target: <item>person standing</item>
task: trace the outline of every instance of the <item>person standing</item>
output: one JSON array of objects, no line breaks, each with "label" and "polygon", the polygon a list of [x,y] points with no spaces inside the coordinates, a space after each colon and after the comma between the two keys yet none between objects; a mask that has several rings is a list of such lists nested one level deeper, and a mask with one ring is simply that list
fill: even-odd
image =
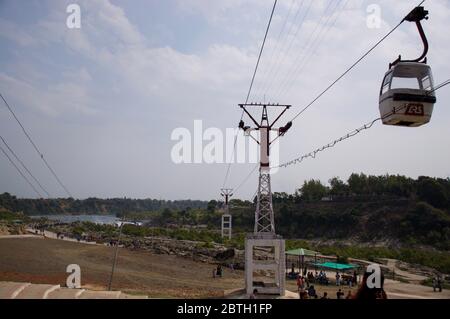
[{"label": "person standing", "polygon": [[305,281],[303,277],[304,276],[298,275],[297,284],[299,293],[304,290],[305,286]]},{"label": "person standing", "polygon": [[438,285],[439,292],[442,292],[442,280],[440,276],[438,276],[437,283],[437,287]]}]

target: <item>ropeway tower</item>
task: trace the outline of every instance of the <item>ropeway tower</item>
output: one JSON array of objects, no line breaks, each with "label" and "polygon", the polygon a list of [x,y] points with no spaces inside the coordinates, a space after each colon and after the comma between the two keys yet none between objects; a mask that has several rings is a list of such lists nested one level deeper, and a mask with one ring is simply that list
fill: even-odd
[{"label": "ropeway tower", "polygon": [[[293,124],[289,122],[284,126],[276,128],[274,126],[285,112],[292,106],[289,105],[252,103],[250,104],[238,104],[248,116],[254,124],[254,127],[246,126],[243,120],[240,121],[239,128],[243,130],[246,135],[250,136],[251,131],[259,131],[259,140],[255,140],[259,144],[260,154],[260,164],[256,206],[254,232],[248,235],[245,241],[245,267],[246,289],[247,294],[251,294],[255,289],[262,294],[270,294],[285,295],[285,242],[281,236],[276,235],[274,216],[272,201],[272,195],[270,173],[270,145],[279,137],[285,134]],[[267,249],[271,258],[263,261],[255,258],[255,249]],[[277,116],[273,122],[269,122],[268,107],[273,108],[281,109]],[[257,108],[261,109],[261,120],[257,121],[253,115],[247,110],[250,108]],[[272,141],[270,135],[271,130],[279,133]],[[264,272],[264,276],[259,275]]]},{"label": "ropeway tower", "polygon": [[229,198],[233,196],[233,190],[231,189],[222,188],[221,190],[221,194],[224,198],[224,214],[222,214],[221,229],[221,234],[222,238],[227,238],[230,240],[232,237],[232,215],[230,214],[229,207]]}]

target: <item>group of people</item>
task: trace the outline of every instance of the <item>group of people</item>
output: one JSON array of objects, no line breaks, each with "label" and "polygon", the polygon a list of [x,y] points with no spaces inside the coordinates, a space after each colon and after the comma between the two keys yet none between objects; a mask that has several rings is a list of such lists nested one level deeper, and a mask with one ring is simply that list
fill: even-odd
[{"label": "group of people", "polygon": [[320,272],[315,271],[315,275],[312,271],[306,273],[306,277],[300,274],[296,274],[297,282],[298,287],[301,281],[309,287],[311,283],[317,283],[325,285],[329,285],[329,281],[327,277],[325,272],[321,270]]},{"label": "group of people", "polygon": [[[367,284],[368,279],[372,272],[365,272],[361,280],[361,284],[357,291],[354,294],[350,289],[346,295],[340,287],[336,293],[336,299],[388,299],[383,287],[384,281],[383,273],[381,275],[381,287],[375,288],[370,288]],[[307,280],[313,275],[315,280],[319,281],[319,278],[326,278],[326,273],[322,271],[315,276],[311,273],[308,273],[306,277],[299,275],[297,279],[297,282],[299,297],[301,299],[329,299],[327,292],[324,292],[320,298],[319,297],[315,288],[314,285],[310,284],[311,280]],[[346,280],[350,287],[352,284],[357,285],[357,275],[355,270],[353,276],[346,276]],[[341,276],[337,271],[336,275],[337,285],[340,286],[341,282]]]},{"label": "group of people", "polygon": [[[315,277],[313,273],[312,272],[308,272],[306,277],[302,276],[303,275],[298,275],[297,279],[297,283],[298,291],[300,299],[318,299],[319,297],[317,294],[315,287],[311,283],[316,281],[317,276],[317,280],[319,277],[319,273],[318,275],[316,271],[316,275]],[[324,296],[327,297],[327,295],[325,292]],[[320,299],[328,299],[323,297]]]},{"label": "group of people", "polygon": [[[307,276],[297,275],[297,279],[300,278],[306,283],[307,287],[312,283],[318,283],[324,285],[328,285],[330,281],[329,280],[325,271],[321,270],[320,272],[316,271],[313,274],[312,270],[305,275]],[[343,284],[347,284],[350,288],[357,284],[357,274],[355,270],[354,273],[349,275],[341,274],[337,271],[335,277],[336,286],[340,286]]]},{"label": "group of people", "polygon": [[350,287],[348,288],[352,288],[353,285],[357,285],[357,274],[355,270],[353,273],[353,275],[347,275],[343,274],[341,275],[337,270],[335,277],[336,286],[341,286],[342,284],[346,284]]}]

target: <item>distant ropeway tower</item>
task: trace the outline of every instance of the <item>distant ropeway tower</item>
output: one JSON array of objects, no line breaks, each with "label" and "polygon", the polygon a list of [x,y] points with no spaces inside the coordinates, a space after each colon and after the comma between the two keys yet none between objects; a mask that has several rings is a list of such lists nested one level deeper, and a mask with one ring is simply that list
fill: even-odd
[{"label": "distant ropeway tower", "polygon": [[233,190],[231,189],[222,188],[221,190],[221,194],[224,198],[224,214],[222,215],[221,230],[221,234],[222,238],[227,238],[230,240],[232,237],[232,215],[230,214],[229,205],[229,198],[233,196]]}]

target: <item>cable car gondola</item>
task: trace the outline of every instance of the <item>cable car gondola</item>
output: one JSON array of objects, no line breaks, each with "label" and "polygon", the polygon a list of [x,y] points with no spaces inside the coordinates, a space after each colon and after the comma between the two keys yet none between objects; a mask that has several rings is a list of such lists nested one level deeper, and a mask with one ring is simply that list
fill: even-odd
[{"label": "cable car gondola", "polygon": [[428,43],[420,21],[427,18],[428,12],[422,7],[416,7],[405,18],[406,21],[415,22],[424,44],[424,52],[418,59],[405,61],[401,61],[401,56],[395,61],[389,65],[389,69],[385,75],[380,89],[379,108],[383,124],[388,125],[416,127],[426,124],[430,121],[436,99],[431,68],[427,63],[426,55],[428,51]]}]

